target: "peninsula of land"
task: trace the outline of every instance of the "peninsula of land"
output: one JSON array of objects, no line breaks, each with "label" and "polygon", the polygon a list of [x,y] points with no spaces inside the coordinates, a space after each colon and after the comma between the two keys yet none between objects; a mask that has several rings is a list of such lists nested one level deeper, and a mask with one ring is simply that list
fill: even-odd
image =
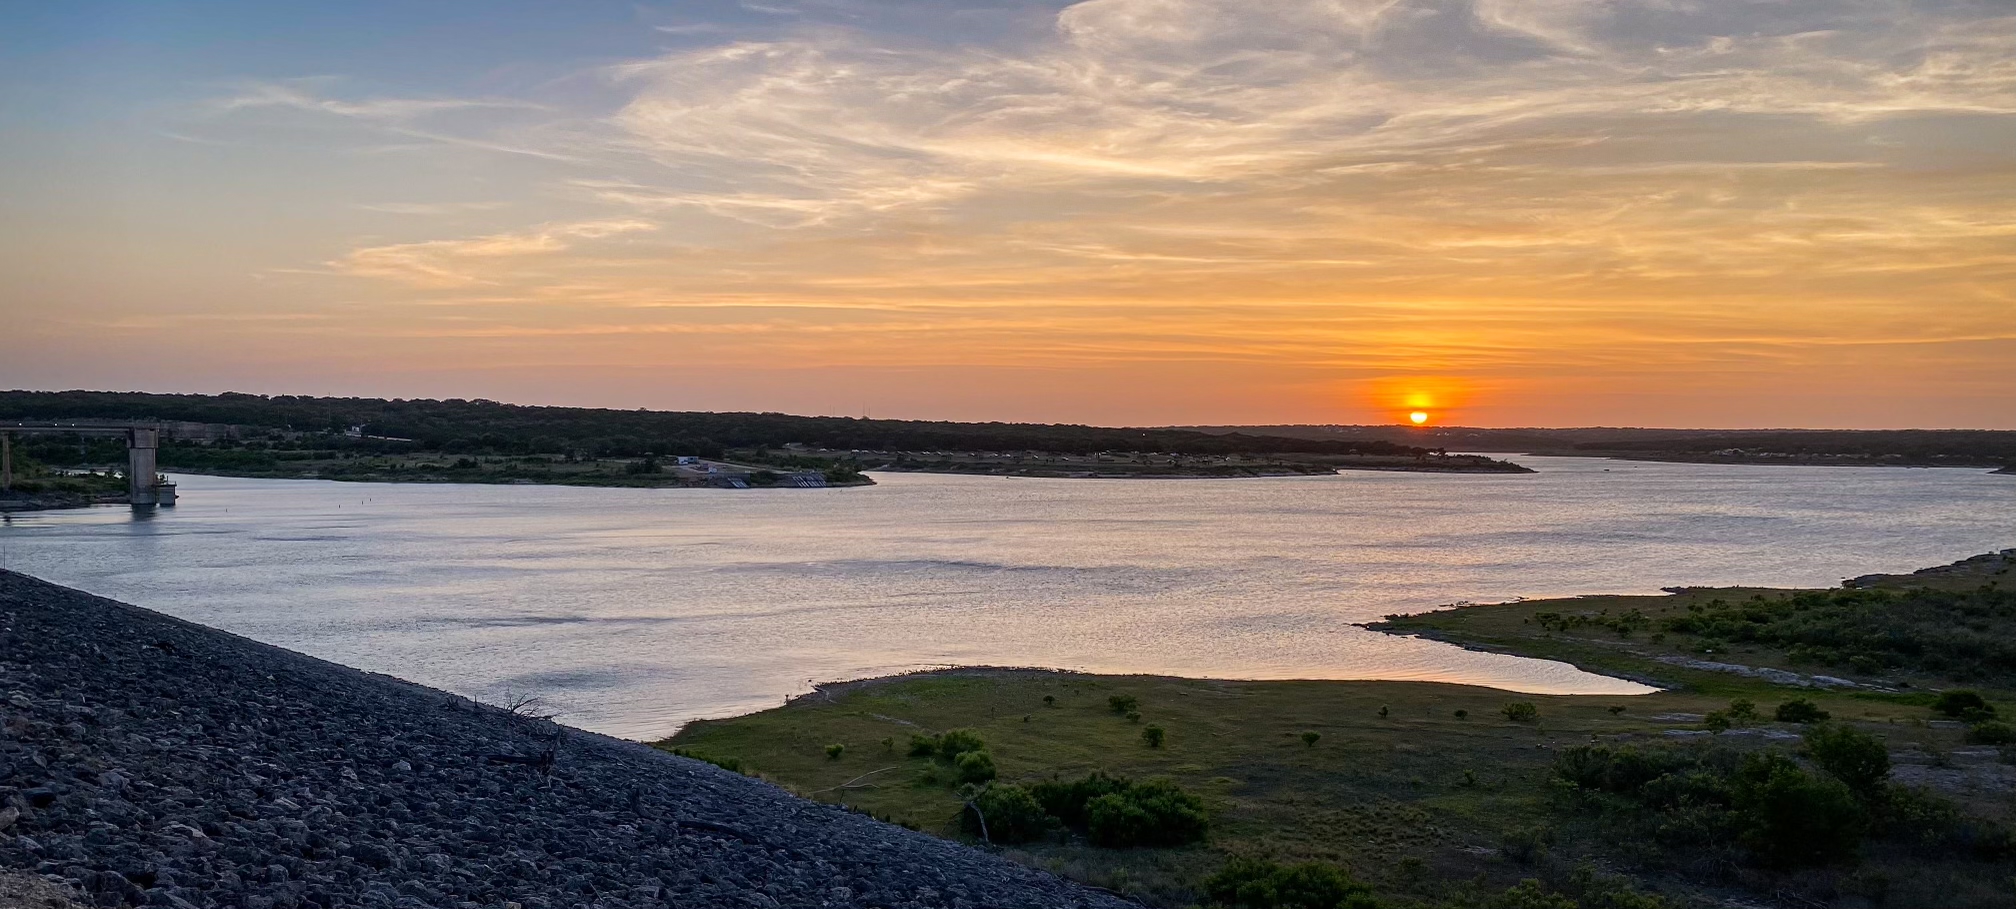
[{"label": "peninsula of land", "polygon": [[[1909,575],[1864,577],[1833,590],[1681,589],[1662,596],[1583,597],[1458,608],[1390,618],[1374,627],[1479,649],[1557,660],[1658,688],[1643,696],[1539,696],[1444,683],[1321,681],[1252,682],[970,667],[825,686],[774,711],[691,725],[659,746],[761,777],[803,794],[960,841],[997,843],[1019,860],[1159,906],[1534,907],[1596,909],[1754,905],[1999,907],[2010,904],[2016,759],[2008,717],[2016,704],[2016,550]],[[1320,903],[1251,898],[1298,882],[1320,888]]]},{"label": "peninsula of land", "polygon": [[[11,422],[37,424],[38,431],[13,445],[23,494],[55,492],[56,478],[110,475],[123,456],[115,439],[47,432],[52,423],[87,430],[141,424],[159,433],[158,465],[168,472],[263,478],[395,482],[537,484],[655,488],[798,489],[873,485],[868,472],[877,470],[1059,478],[1220,478],[1325,475],[1341,469],[1455,473],[1530,474],[1529,468],[1487,457],[1449,453],[1446,448],[1381,441],[1330,441],[1285,437],[1049,424],[961,423],[791,416],[782,414],[661,412],[520,406],[484,401],[0,391],[0,435]],[[16,499],[17,508],[54,507],[81,500],[46,496]]]}]

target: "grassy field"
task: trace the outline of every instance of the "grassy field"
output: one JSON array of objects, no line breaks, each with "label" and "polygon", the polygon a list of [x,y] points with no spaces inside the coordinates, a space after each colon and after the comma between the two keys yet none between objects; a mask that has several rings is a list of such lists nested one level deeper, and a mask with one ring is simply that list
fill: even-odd
[{"label": "grassy field", "polygon": [[[1690,590],[1672,596],[1579,598],[1444,611],[1392,623],[1399,630],[1565,661],[1656,682],[1668,690],[1640,697],[1536,696],[1436,683],[1311,681],[1247,682],[998,669],[960,669],[832,685],[777,709],[739,718],[693,724],[660,746],[731,764],[815,799],[838,803],[939,835],[961,838],[962,801],[945,763],[908,755],[909,736],[971,728],[985,740],[1004,784],[1079,777],[1095,769],[1136,778],[1164,777],[1205,798],[1213,825],[1204,843],[1176,848],[1101,849],[1067,833],[1006,849],[1016,859],[1162,906],[1198,905],[1201,882],[1234,855],[1335,863],[1394,905],[1509,906],[1503,891],[1531,877],[1592,907],[1633,905],[1601,896],[1592,879],[1663,895],[1664,905],[1713,905],[1726,895],[1778,891],[1790,905],[2007,906],[2016,889],[2008,870],[1872,847],[1858,865],[1783,873],[1732,870],[1710,874],[1657,859],[1595,821],[1563,811],[1554,765],[1562,750],[1589,743],[1661,745],[1712,741],[1736,749],[1797,748],[1801,726],[1768,720],[1777,703],[1807,697],[1838,720],[1879,735],[1894,754],[1925,754],[1936,763],[1965,746],[1965,730],[1930,713],[1930,690],[1816,689],[1661,662],[1660,657],[1771,664],[1767,652],[1692,654],[1683,640],[1653,644],[1645,631],[1621,639],[1608,627],[1584,625],[1565,633],[1535,623],[1540,613],[1666,615],[1714,597],[1749,596],[1750,591]],[[1755,701],[1764,717],[1711,736],[1702,719],[1740,699]],[[1968,810],[1987,817],[2008,818],[2009,798],[1969,795]],[[1115,694],[1139,700],[1133,720],[1108,706]],[[1515,701],[1534,705],[1532,720],[1510,720],[1503,709]],[[1143,740],[1149,725],[1166,731],[1159,748]],[[2009,691],[1990,689],[1990,697],[2009,703]]]}]

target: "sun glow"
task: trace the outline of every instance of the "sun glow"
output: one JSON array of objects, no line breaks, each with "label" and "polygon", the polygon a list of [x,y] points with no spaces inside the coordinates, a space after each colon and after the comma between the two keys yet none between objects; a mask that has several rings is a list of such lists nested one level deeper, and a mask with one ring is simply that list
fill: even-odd
[{"label": "sun glow", "polygon": [[1423,411],[1413,411],[1408,415],[1408,419],[1415,425],[1423,425],[1429,420],[1429,414]]}]

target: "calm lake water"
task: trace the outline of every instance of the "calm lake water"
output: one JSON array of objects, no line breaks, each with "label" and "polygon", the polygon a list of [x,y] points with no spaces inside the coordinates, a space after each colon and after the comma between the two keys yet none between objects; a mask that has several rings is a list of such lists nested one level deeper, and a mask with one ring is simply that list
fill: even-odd
[{"label": "calm lake water", "polygon": [[545,696],[570,723],[621,736],[655,739],[689,720],[769,708],[814,683],[950,664],[992,664],[1237,678],[1437,679],[1539,693],[1628,693],[1644,689],[1565,666],[1372,633],[1352,624],[1453,602],[1586,593],[1653,592],[1667,585],[1831,585],[1852,574],[1913,569],[2016,544],[2016,479],[1958,470],[1706,466],[1517,457],[1542,473],[1523,477],[1353,472],[1333,477],[1244,480],[1046,480],[883,474],[872,489],[741,491],[377,484],[180,477],[183,505],[142,519],[119,507],[16,515],[0,523],[0,565],[339,662],[495,701],[520,693]]}]

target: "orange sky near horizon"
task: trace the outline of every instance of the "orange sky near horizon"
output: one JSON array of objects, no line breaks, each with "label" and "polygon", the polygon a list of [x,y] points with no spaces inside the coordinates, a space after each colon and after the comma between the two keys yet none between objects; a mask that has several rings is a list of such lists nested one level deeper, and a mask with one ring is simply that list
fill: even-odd
[{"label": "orange sky near horizon", "polygon": [[500,44],[496,61],[449,48],[426,67],[374,70],[370,54],[281,61],[228,53],[186,73],[161,59],[72,87],[99,58],[46,51],[41,82],[1,79],[0,110],[35,116],[0,152],[2,387],[490,398],[525,403],[1135,425],[1407,422],[1481,426],[2016,427],[2016,14],[1982,1],[1729,4],[1346,0],[1101,0],[925,6],[864,2],[635,12],[636,43],[539,51],[540,27]]}]

